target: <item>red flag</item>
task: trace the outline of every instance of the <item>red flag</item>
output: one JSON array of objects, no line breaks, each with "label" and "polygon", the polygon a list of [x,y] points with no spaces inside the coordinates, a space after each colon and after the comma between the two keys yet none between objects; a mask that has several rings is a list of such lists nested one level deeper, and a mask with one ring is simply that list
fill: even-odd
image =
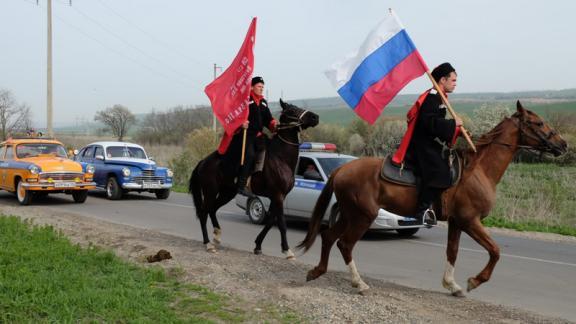
[{"label": "red flag", "polygon": [[230,66],[215,80],[205,88],[205,92],[209,98],[214,112],[217,118],[222,125],[225,131],[225,135],[232,136],[237,129],[247,120],[249,112],[248,106],[252,75],[254,67],[254,58],[253,49],[255,42],[256,18],[253,18],[241,48]]}]

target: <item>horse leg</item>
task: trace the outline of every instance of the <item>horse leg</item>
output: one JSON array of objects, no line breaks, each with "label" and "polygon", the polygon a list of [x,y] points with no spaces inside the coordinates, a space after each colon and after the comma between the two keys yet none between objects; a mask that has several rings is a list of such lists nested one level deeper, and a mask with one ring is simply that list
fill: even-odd
[{"label": "horse leg", "polygon": [[198,217],[200,221],[201,225],[202,232],[203,238],[203,244],[205,245],[207,252],[213,253],[217,252],[214,246],[210,241],[208,236],[207,225],[207,221],[208,215],[207,213],[203,211],[199,211],[198,213]]},{"label": "horse leg", "polygon": [[477,275],[468,279],[468,283],[467,290],[468,292],[476,288],[483,283],[489,280],[496,264],[500,257],[500,251],[499,247],[493,239],[489,235],[478,218],[471,222],[469,227],[464,230],[467,234],[488,251],[490,257],[489,261],[482,271]]},{"label": "horse leg", "polygon": [[357,215],[355,224],[353,223],[349,224],[346,231],[338,241],[337,245],[340,250],[346,265],[348,265],[352,278],[352,287],[359,288],[359,293],[363,294],[370,288],[361,278],[352,257],[352,251],[357,241],[361,238],[371,225],[371,222],[366,220],[371,219],[368,215]]},{"label": "horse leg", "polygon": [[225,191],[221,191],[216,200],[214,205],[215,205],[211,212],[209,213],[211,222],[214,230],[213,233],[214,234],[213,239],[213,244],[217,246],[221,244],[221,235],[222,231],[217,219],[216,214],[217,210],[221,207],[229,202],[234,197],[236,193],[234,190],[230,191]]},{"label": "horse leg", "polygon": [[283,212],[283,208],[281,208],[279,213],[276,218],[278,228],[280,232],[281,236],[281,243],[282,253],[286,255],[286,259],[290,260],[294,260],[295,259],[295,255],[294,254],[290,249],[287,240],[287,227],[284,213]]},{"label": "horse leg", "polygon": [[346,222],[345,218],[341,216],[333,226],[321,232],[322,245],[321,254],[321,258],[319,264],[313,269],[308,272],[307,277],[307,281],[314,280],[322,275],[327,272],[327,267],[331,249],[334,243],[342,234],[346,228]]},{"label": "horse leg", "polygon": [[454,220],[452,218],[448,220],[448,239],[446,251],[447,257],[447,263],[442,282],[443,287],[449,290],[453,296],[460,297],[464,296],[461,288],[456,282],[454,278],[455,263],[457,258],[458,251],[461,232],[462,230],[456,225]]},{"label": "horse leg", "polygon": [[264,227],[258,235],[255,241],[255,242],[254,254],[258,254],[256,255],[262,254],[262,248],[261,246],[264,239],[270,229],[273,225],[275,216],[273,208],[273,205],[271,205],[268,212],[266,212],[265,219],[265,225]]}]

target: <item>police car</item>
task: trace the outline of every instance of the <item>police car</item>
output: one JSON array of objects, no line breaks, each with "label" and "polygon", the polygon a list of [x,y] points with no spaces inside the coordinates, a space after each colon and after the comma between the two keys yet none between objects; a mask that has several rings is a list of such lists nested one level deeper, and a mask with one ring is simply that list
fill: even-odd
[{"label": "police car", "polygon": [[[294,188],[289,193],[284,201],[284,212],[286,216],[291,218],[306,219],[310,218],[316,202],[332,171],[344,164],[357,158],[357,157],[337,153],[336,145],[327,143],[314,143],[306,142],[300,145],[299,161],[296,167]],[[378,216],[370,227],[371,230],[395,230],[402,236],[410,236],[416,233],[424,225],[415,225],[412,219],[393,214],[380,208]],[[236,205],[245,210],[251,222],[261,225],[264,221],[264,211],[268,210],[270,202],[268,198],[259,196],[255,198],[250,198],[240,195],[236,195]],[[335,223],[339,213],[336,199],[333,195],[323,221],[331,225]]]}]

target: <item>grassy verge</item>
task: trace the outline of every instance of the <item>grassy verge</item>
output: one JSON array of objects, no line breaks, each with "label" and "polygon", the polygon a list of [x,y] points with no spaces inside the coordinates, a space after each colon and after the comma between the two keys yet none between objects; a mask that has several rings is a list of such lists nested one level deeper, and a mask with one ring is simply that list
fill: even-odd
[{"label": "grassy verge", "polygon": [[293,313],[281,311],[271,306],[262,306],[263,311],[257,314],[238,306],[244,304],[239,300],[215,293],[203,287],[190,284],[183,284],[177,280],[178,270],[168,274],[160,267],[144,268],[121,260],[112,253],[93,246],[86,248],[71,244],[69,240],[49,227],[34,226],[20,221],[17,217],[0,216],[0,322],[111,322],[196,323],[257,321],[288,322],[300,322]]},{"label": "grassy verge", "polygon": [[498,187],[496,204],[490,216],[484,220],[484,225],[502,227],[528,231],[548,232],[576,236],[576,166],[560,166],[552,164],[526,164],[518,163],[510,166]]},{"label": "grassy verge", "polygon": [[174,184],[172,188],[171,189],[172,191],[180,193],[188,193],[188,187],[184,185],[180,185]]}]

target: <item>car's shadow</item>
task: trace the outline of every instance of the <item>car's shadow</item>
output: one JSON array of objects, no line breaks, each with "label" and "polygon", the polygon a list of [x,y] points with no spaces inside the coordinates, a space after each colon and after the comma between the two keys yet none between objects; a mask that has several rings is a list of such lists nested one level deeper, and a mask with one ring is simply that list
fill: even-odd
[{"label": "car's shadow", "polygon": [[[118,201],[127,201],[148,200],[158,200],[153,193],[144,193],[128,192],[130,193],[123,194],[121,199],[117,200]],[[103,199],[107,199],[106,196],[106,192],[102,190],[91,190],[93,191],[89,191],[88,196]]]}]

